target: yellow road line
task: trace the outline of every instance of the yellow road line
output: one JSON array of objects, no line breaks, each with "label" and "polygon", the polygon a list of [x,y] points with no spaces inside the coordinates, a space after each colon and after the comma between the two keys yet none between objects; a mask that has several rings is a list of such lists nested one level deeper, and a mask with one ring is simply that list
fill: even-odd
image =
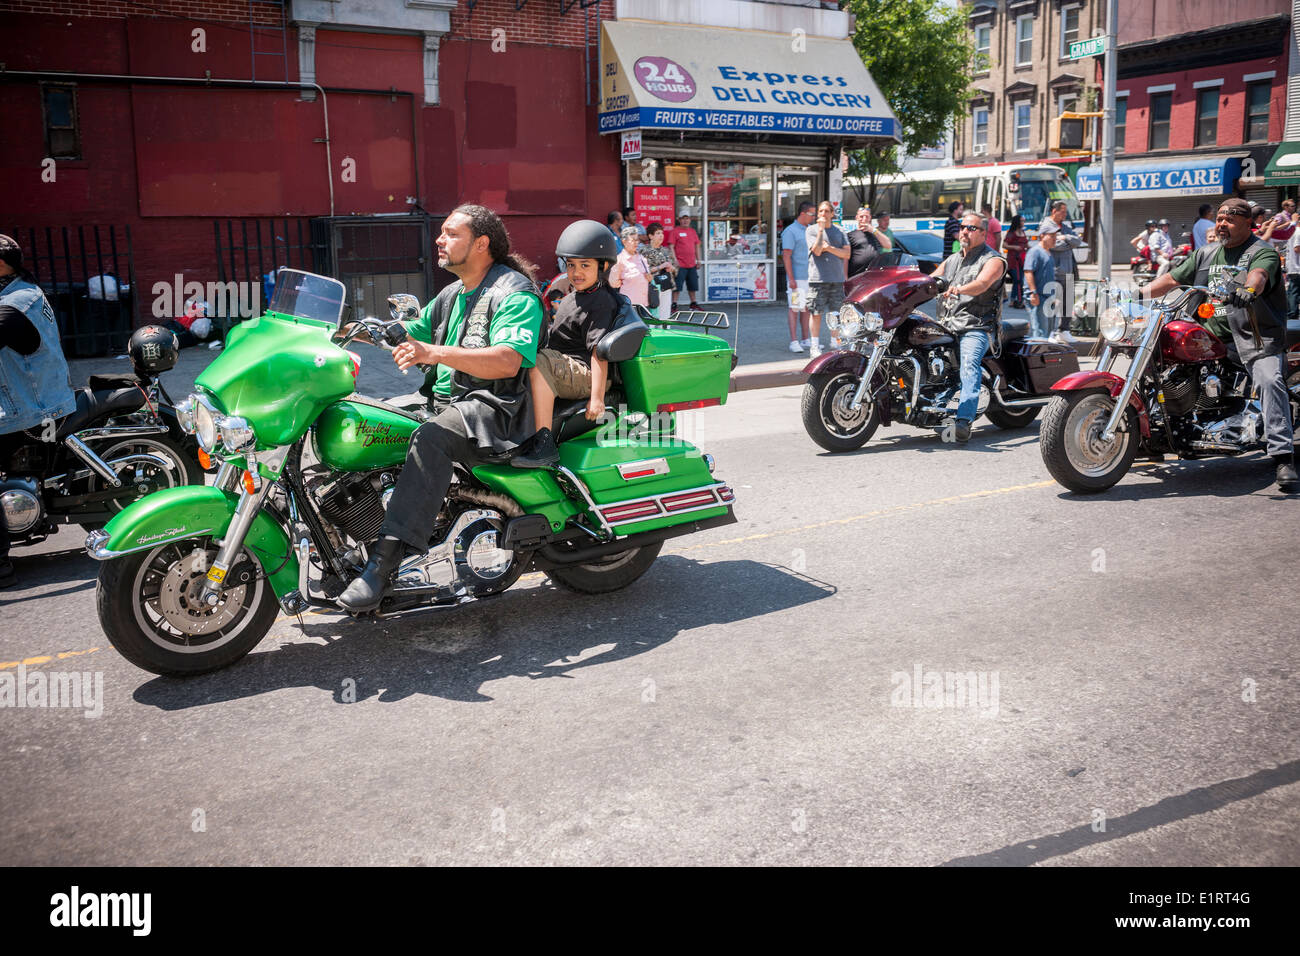
[{"label": "yellow road line", "polygon": [[[1055,485],[1054,479],[974,492],[876,510],[856,515],[813,523],[800,526],[673,549],[667,553],[679,553],[700,550],[806,532],[920,510],[926,508]],[[54,657],[49,655],[26,658],[21,664],[30,667],[50,662]],[[61,652],[55,656],[60,659],[94,652],[101,649],[97,647],[86,650]],[[337,609],[314,608],[303,612],[310,615],[343,613]],[[521,576],[520,581],[539,580],[545,576],[540,571]],[[0,662],[0,670],[18,667],[18,662]]]}]

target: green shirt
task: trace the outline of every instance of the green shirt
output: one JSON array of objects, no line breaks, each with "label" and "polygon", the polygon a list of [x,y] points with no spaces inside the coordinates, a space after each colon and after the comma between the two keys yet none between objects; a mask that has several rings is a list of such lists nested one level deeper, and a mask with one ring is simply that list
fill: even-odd
[{"label": "green shirt", "polygon": [[[1246,273],[1256,268],[1263,268],[1268,279],[1260,293],[1261,298],[1267,298],[1278,289],[1281,278],[1281,263],[1277,252],[1270,246],[1256,246],[1253,256],[1242,262],[1243,255],[1252,244],[1248,239],[1246,243],[1232,248],[1225,247],[1222,242],[1212,244],[1213,251],[1208,254],[1208,276],[1205,284],[1211,285],[1223,274],[1225,267],[1240,268],[1239,281],[1244,281]],[[1215,308],[1213,316],[1201,323],[1224,343],[1232,342],[1232,335],[1227,318],[1227,311],[1231,307],[1213,300]],[[1194,284],[1198,268],[1198,256],[1194,254],[1171,271],[1170,275],[1181,285]]]},{"label": "green shirt", "polygon": [[[500,301],[493,315],[491,325],[484,338],[482,330],[471,330],[465,342],[460,341],[466,302],[475,290],[462,290],[454,301],[448,321],[445,345],[478,348],[505,344],[522,357],[521,368],[534,366],[543,316],[540,300],[534,293],[523,291],[510,294]],[[408,336],[426,343],[433,343],[432,311],[433,299],[425,307],[418,318],[407,326]],[[432,377],[431,391],[443,396],[451,396],[454,369],[445,364],[438,364],[426,377],[427,384]]]}]

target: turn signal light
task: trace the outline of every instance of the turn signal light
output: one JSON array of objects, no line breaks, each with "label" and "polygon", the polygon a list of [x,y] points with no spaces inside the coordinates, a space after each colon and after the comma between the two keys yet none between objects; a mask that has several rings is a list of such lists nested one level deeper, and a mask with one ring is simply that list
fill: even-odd
[{"label": "turn signal light", "polygon": [[197,458],[202,468],[206,471],[212,469],[212,461],[210,455],[200,447],[197,451]]},{"label": "turn signal light", "polygon": [[242,474],[242,483],[245,491],[250,495],[256,493],[256,483],[254,477],[249,470],[244,470]]},{"label": "turn signal light", "polygon": [[717,398],[706,399],[660,404],[657,409],[658,412],[673,412],[721,405],[721,400]]},{"label": "turn signal light", "polygon": [[1199,319],[1208,319],[1212,317],[1214,313],[1214,306],[1208,302],[1203,302],[1197,308],[1196,313]]}]

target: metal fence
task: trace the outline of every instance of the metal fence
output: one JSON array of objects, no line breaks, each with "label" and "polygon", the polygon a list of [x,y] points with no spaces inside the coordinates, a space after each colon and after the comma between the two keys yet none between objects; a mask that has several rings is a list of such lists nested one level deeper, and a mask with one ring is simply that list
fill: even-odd
[{"label": "metal fence", "polygon": [[64,354],[72,358],[124,352],[135,323],[138,300],[130,226],[83,225],[74,227],[13,228],[9,234],[23,247],[25,266],[32,271],[57,316]]},{"label": "metal fence", "polygon": [[[269,303],[275,271],[283,266],[319,273],[324,272],[323,251],[313,240],[314,231],[311,220],[305,217],[271,219],[230,219],[213,221],[219,283],[252,283],[259,291],[254,314],[260,314]],[[224,331],[240,318],[229,315],[216,315],[213,321]]]}]

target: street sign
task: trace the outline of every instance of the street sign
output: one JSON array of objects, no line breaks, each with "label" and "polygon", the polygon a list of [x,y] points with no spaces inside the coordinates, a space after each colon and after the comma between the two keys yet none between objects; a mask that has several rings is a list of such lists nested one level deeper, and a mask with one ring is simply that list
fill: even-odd
[{"label": "street sign", "polygon": [[642,138],[640,129],[621,133],[621,160],[630,160],[642,158]]},{"label": "street sign", "polygon": [[1099,36],[1084,40],[1072,42],[1069,47],[1069,59],[1074,60],[1094,56],[1103,55],[1106,51],[1106,36]]}]

